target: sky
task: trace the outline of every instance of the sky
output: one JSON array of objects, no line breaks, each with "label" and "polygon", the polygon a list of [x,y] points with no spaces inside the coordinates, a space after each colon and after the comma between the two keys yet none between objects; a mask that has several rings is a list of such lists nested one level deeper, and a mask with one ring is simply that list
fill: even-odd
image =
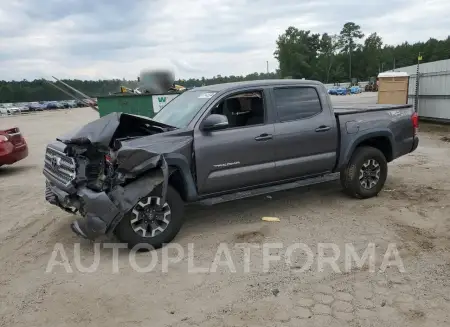
[{"label": "sky", "polygon": [[366,36],[376,31],[386,44],[398,44],[404,42],[426,41],[431,37],[442,39],[450,35],[450,0],[379,0],[370,2],[349,0],[179,0],[3,0],[0,7],[0,80],[16,80],[55,77],[92,80],[116,78],[136,79],[144,68],[168,68],[173,70],[177,79],[249,74],[255,72],[265,72],[267,60],[270,72],[279,67],[273,54],[277,37],[290,26],[310,30],[315,33],[338,34],[344,23],[350,21],[360,25]]}]

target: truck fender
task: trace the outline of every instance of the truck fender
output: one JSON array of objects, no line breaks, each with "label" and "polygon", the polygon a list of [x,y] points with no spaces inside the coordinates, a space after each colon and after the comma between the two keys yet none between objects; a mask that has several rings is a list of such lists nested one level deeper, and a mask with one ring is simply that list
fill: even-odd
[{"label": "truck fender", "polygon": [[156,187],[164,182],[165,177],[162,169],[155,169],[148,172],[138,179],[125,186],[117,186],[109,193],[109,197],[116,207],[120,210],[120,214],[116,215],[110,222],[106,222],[108,225],[108,231],[113,231],[117,225],[124,216],[127,213],[134,207],[139,200],[147,195]]},{"label": "truck fender", "polygon": [[394,137],[391,131],[387,129],[381,129],[383,130],[370,131],[359,136],[353,140],[349,140],[351,142],[345,151],[342,157],[340,164],[338,168],[342,168],[346,166],[350,160],[357,147],[363,143],[371,139],[379,137],[386,137],[389,141],[391,150],[394,154]]},{"label": "truck fender", "polygon": [[[163,162],[160,169],[154,169],[150,170],[141,177],[133,182],[123,187],[117,185],[109,195],[109,196],[116,207],[120,209],[120,214],[115,217],[109,224],[108,228],[108,232],[112,232],[126,213],[130,211],[137,202],[151,192],[156,187],[161,184],[163,184],[162,196],[165,198],[165,190],[167,187],[166,182],[174,172],[179,172],[184,184],[187,200],[192,200],[197,197],[197,193],[195,185],[187,159],[183,155],[176,153],[162,155]],[[164,166],[168,166],[167,176],[165,171],[167,167]]]},{"label": "truck fender", "polygon": [[168,166],[169,166],[169,174],[172,175],[176,172],[180,174],[183,184],[184,194],[182,194],[182,198],[187,201],[192,201],[197,199],[198,195],[196,186],[191,170],[189,163],[186,157],[181,154],[177,153],[172,153],[164,155],[164,156]]}]

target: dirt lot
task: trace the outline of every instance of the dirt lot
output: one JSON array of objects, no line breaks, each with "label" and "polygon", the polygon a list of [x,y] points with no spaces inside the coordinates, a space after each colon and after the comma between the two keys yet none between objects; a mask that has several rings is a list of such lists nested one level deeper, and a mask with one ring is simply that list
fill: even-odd
[{"label": "dirt lot", "polygon": [[[118,259],[118,272],[113,271],[113,250],[101,248],[99,265],[95,272],[82,272],[76,267],[75,244],[80,243],[81,263],[88,267],[94,260],[94,244],[74,236],[68,224],[75,217],[44,202],[44,179],[41,173],[45,144],[59,135],[97,117],[93,110],[82,109],[0,119],[0,127],[20,126],[30,146],[30,157],[16,165],[0,168],[0,326],[287,326],[450,326],[450,144],[440,139],[448,134],[448,129],[422,125],[421,142],[417,151],[390,164],[389,176],[385,189],[377,198],[361,201],[348,198],[341,193],[338,183],[331,183],[208,207],[191,207],[187,209],[187,222],[175,240],[187,253],[192,243],[195,267],[211,267],[220,242],[228,244],[236,272],[232,273],[228,267],[220,267],[217,272],[188,273],[189,260],[187,254],[179,263],[171,263],[165,273],[160,259],[152,271],[144,273],[135,271],[129,261],[129,250],[121,250]],[[319,243],[336,243],[343,254],[346,243],[352,243],[360,255],[370,242],[376,245],[376,272],[371,272],[367,266],[342,273],[335,272],[329,267],[320,273],[315,257],[314,264],[305,272],[298,271],[306,258],[294,256],[291,265],[283,260],[271,263],[269,272],[262,269],[262,249],[252,249],[250,272],[246,274],[243,250],[232,246],[245,242],[257,244],[283,242],[282,254],[290,244],[305,243],[316,254]],[[67,274],[63,266],[57,266],[47,274],[46,268],[56,243],[63,246],[73,272]],[[395,243],[405,269],[402,274],[396,265],[378,272],[389,243]],[[143,267],[149,264],[153,255],[149,253],[138,253],[136,262]],[[281,222],[262,222],[261,216],[276,216]],[[344,271],[344,258],[340,258],[337,265]],[[155,252],[159,259],[163,251]]]}]

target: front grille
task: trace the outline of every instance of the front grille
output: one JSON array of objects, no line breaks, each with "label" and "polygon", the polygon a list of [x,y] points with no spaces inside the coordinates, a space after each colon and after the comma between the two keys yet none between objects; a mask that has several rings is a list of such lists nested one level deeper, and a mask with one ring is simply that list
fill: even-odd
[{"label": "front grille", "polygon": [[44,169],[57,180],[65,185],[69,185],[76,177],[76,167],[75,160],[61,152],[51,148],[47,146],[47,150],[45,156],[45,162]]}]

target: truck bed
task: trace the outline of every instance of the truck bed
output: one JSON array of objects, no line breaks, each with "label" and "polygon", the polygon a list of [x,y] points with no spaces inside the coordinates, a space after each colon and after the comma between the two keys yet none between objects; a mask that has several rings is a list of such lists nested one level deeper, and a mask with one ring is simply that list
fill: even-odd
[{"label": "truck bed", "polygon": [[334,111],[335,115],[344,115],[358,113],[389,110],[403,109],[412,108],[411,104],[394,105],[384,104],[349,104],[351,105],[339,106],[333,106]]},{"label": "truck bed", "polygon": [[354,150],[354,145],[361,143],[367,137],[373,138],[384,139],[392,146],[389,150],[390,154],[387,158],[389,162],[398,157],[408,153],[413,149],[414,145],[413,125],[411,119],[414,112],[412,105],[356,104],[350,104],[352,105],[338,106],[333,107],[334,113],[338,128],[338,157],[335,171],[338,171],[348,163]]}]

